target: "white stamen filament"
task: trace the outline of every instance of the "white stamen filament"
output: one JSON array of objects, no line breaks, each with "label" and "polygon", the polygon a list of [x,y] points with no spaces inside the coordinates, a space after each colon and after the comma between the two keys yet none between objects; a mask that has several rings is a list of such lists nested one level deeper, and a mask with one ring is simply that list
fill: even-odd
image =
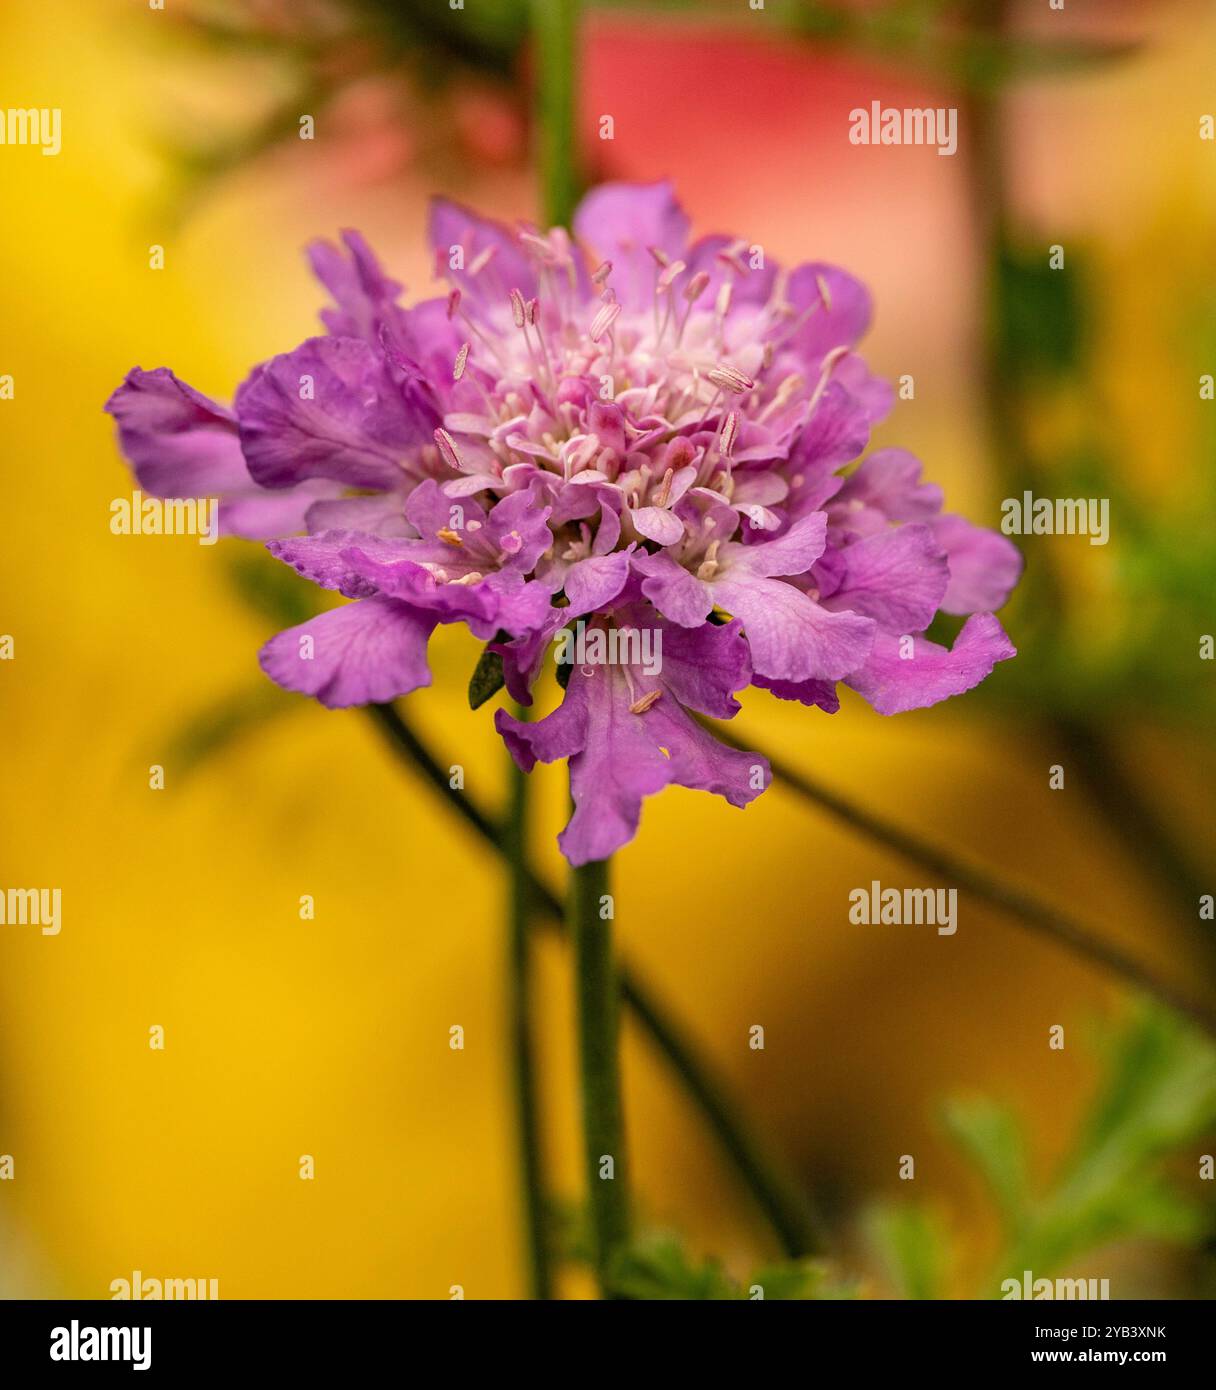
[{"label": "white stamen filament", "polygon": [[468,265],[467,272],[470,276],[476,277],[490,262],[497,252],[497,244],[491,243],[480,252]]}]

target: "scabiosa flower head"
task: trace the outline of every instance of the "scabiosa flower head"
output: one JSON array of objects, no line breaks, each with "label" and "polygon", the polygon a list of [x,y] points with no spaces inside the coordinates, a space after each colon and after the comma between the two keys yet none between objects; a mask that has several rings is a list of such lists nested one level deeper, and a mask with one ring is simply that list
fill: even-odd
[{"label": "scabiosa flower head", "polygon": [[[161,370],[134,370],[107,404],[142,487],[164,496],[219,495],[222,530],[268,541],[271,552],[309,579],[352,600],[268,641],[260,658],[271,679],[335,707],[390,700],[429,683],[426,642],[438,623],[462,622],[501,657],[508,692],[526,705],[553,641],[577,628],[582,647],[558,709],[533,724],[497,710],[496,724],[519,764],[569,759],[575,812],[559,843],[573,864],[606,857],[636,833],[643,798],[671,782],[711,791],[742,807],[770,780],[764,760],[723,746],[694,716],[732,717],[748,684],[835,713],[842,681],[884,714],[919,708],[972,688],[1015,651],[992,611],[1003,603],[1019,575],[1020,556],[1007,539],[943,512],[941,490],[921,480],[920,462],[900,449],[874,451],[849,472],[893,398],[854,350],[870,319],[869,294],[854,277],[823,263],[782,271],[742,241],[716,235],[690,242],[688,221],[667,186],[604,185],[587,195],[567,232],[507,228],[447,202],[435,203],[429,230],[448,293],[407,308],[359,235],[311,248],[312,266],[335,302],[321,315],[328,333],[255,368],[227,411]],[[923,636],[938,611],[968,616],[951,649]]]}]

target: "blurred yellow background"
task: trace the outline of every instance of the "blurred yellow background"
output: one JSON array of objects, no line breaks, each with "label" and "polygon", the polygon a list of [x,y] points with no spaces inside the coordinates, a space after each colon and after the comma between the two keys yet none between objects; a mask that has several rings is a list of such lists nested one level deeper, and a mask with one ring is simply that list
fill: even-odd
[{"label": "blurred yellow background", "polygon": [[[492,856],[390,758],[366,718],[299,701],[191,773],[173,762],[182,726],[211,702],[262,685],[255,652],[270,630],[231,585],[231,554],[247,542],[111,536],[108,503],[132,490],[101,405],[129,367],[168,365],[202,391],[226,400],[250,366],[313,333],[321,298],[299,254],[309,238],[358,226],[413,297],[431,292],[424,229],[427,196],[442,191],[502,218],[535,213],[535,193],[508,107],[486,106],[490,154],[461,162],[428,156],[424,131],[362,168],[328,137],[265,157],[183,205],[162,146],[165,129],[257,105],[260,73],[176,54],[167,15],[118,0],[9,0],[0,16],[0,93],[14,105],[63,108],[63,153],[0,147],[0,372],[14,375],[15,399],[1,402],[0,632],[14,635],[16,659],[1,665],[4,884],[62,887],[62,934],[0,927],[0,1152],[14,1155],[14,1181],[0,1183],[0,1294],[107,1298],[111,1279],[144,1275],[219,1279],[221,1297],[449,1297],[517,1297],[523,1290],[503,998],[505,881]],[[976,1090],[1010,1099],[1030,1120],[1038,1172],[1056,1157],[1092,1080],[1086,1021],[1118,1009],[1122,994],[1090,970],[966,899],[957,937],[848,924],[848,889],[873,879],[919,885],[921,874],[777,788],[745,813],[679,789],[652,800],[615,870],[620,945],[707,1050],[806,1183],[844,1209],[897,1190],[898,1155],[918,1155],[918,1188],[941,1201],[974,1269],[992,1249],[983,1203],[934,1123],[942,1094]],[[844,113],[857,100],[923,91],[837,55],[647,23],[637,16],[592,23],[586,39],[584,113],[614,112],[618,140],[594,154],[602,176],[675,179],[698,232],[739,230],[780,260],[837,259],[872,285],[878,316],[866,353],[884,375],[915,374],[916,401],[899,406],[878,439],[914,448],[955,509],[991,526],[1000,518],[977,391],[978,277],[962,164],[924,150],[849,150]],[[1047,242],[1085,242],[1099,267],[1106,427],[1135,462],[1132,491],[1150,509],[1198,468],[1199,411],[1168,404],[1181,362],[1162,308],[1212,286],[1216,154],[1194,134],[1211,101],[1216,16],[1183,5],[1141,55],[1101,73],[1021,88],[1012,105],[1021,211]],[[966,701],[884,722],[851,698],[833,719],[750,692],[736,727],[831,785],[1064,901],[1179,979],[1198,978],[1199,958],[1075,786],[1048,791],[1051,748],[999,704]],[[629,1135],[640,1211],[742,1270],[773,1246],[666,1069],[629,1027],[625,1060]],[[477,650],[468,636],[443,628],[432,646],[435,684],[408,701],[415,722],[483,803],[502,804],[505,760],[486,710],[469,712],[464,690]],[[566,955],[546,939],[541,974],[545,1138],[563,1196],[577,1197],[577,1132]],[[1210,816],[1210,755],[1183,761],[1168,732],[1128,727],[1126,749],[1180,825]],[[561,773],[538,772],[537,856],[558,885]],[[1173,1272],[1139,1255],[1138,1292],[1170,1290]],[[1044,1045],[1053,1023],[1069,1029],[1063,1054]],[[1103,636],[1101,564],[1090,635]],[[766,1051],[747,1048],[751,1024],[766,1026]],[[316,921],[298,919],[299,895],[315,896]],[[149,789],[150,765],[165,765],[165,790]],[[302,1154],[315,1156],[316,1180],[298,1178]],[[165,246],[165,269],[149,270],[151,244]],[[465,1028],[465,1050],[448,1049],[451,1025]]]}]

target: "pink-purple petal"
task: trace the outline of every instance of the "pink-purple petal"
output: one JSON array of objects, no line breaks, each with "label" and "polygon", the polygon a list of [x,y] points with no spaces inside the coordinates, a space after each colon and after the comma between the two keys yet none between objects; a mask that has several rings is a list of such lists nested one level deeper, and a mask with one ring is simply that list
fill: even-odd
[{"label": "pink-purple petal", "polygon": [[960,615],[997,610],[1003,606],[1020,576],[1023,563],[1020,551],[1007,537],[987,529],[978,527],[960,516],[950,514],[936,518],[932,524],[936,541],[946,552],[949,569],[949,583],[940,605],[945,612]]},{"label": "pink-purple petal", "polygon": [[315,338],[259,367],[237,392],[236,405],[242,447],[251,476],[264,487],[285,487],[311,477],[329,478],[348,486],[390,491],[403,483],[402,465],[408,453],[431,440],[418,413],[407,406],[399,387],[390,377],[383,359],[368,343],[356,338]]},{"label": "pink-purple petal", "polygon": [[665,552],[636,552],[633,559],[634,569],[643,576],[641,590],[659,612],[672,621],[685,627],[698,628],[705,622],[714,606],[713,591]]},{"label": "pink-purple petal", "polygon": [[147,371],[134,367],[104,407],[118,422],[120,443],[142,489],[161,497],[208,497],[250,488],[250,479],[240,448],[234,414],[184,383],[165,367]]},{"label": "pink-purple petal", "polygon": [[742,621],[755,671],[767,676],[797,682],[813,678],[836,681],[865,662],[873,644],[876,624],[869,618],[846,612],[829,612],[785,580],[747,575],[737,580],[730,576],[712,586],[721,607]]},{"label": "pink-purple petal", "polygon": [[630,308],[639,308],[652,302],[659,268],[649,249],[656,248],[672,261],[682,256],[687,245],[690,223],[676,200],[672,184],[665,181],[649,185],[609,183],[590,190],[574,213],[573,226],[578,239],[593,250],[598,259],[613,262],[611,283],[621,303]]},{"label": "pink-purple petal", "polygon": [[847,677],[847,683],[866,699],[879,714],[890,715],[923,708],[973,688],[988,676],[997,662],[1013,657],[1017,653],[997,618],[988,613],[968,617],[951,650],[920,636],[913,638],[880,634],[866,663]]},{"label": "pink-purple petal", "polygon": [[950,578],[946,558],[930,526],[908,525],[873,535],[837,552],[843,567],[835,592],[822,602],[834,611],[848,610],[874,619],[882,630],[899,634],[921,632],[929,625],[940,604]]},{"label": "pink-purple petal", "polygon": [[343,605],[275,636],[263,646],[259,659],[265,674],[288,690],[311,695],[331,709],[389,701],[431,683],[426,658],[427,642],[437,619],[394,600],[378,596]]}]

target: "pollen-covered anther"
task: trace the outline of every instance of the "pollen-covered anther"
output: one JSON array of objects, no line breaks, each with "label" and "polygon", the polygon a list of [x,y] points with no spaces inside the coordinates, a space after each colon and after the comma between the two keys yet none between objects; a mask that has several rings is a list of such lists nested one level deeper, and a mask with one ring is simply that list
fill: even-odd
[{"label": "pollen-covered anther", "polygon": [[594,284],[601,286],[605,284],[611,274],[613,266],[611,261],[605,260],[598,265],[592,273],[590,278]]},{"label": "pollen-covered anther", "polygon": [[526,313],[524,300],[522,294],[516,287],[510,291],[510,298],[513,320],[516,327],[521,328],[525,325]]},{"label": "pollen-covered anther", "polygon": [[668,467],[665,472],[659,489],[653,501],[653,505],[659,507],[665,507],[669,499],[674,472],[673,468]]},{"label": "pollen-covered anther", "polygon": [[706,374],[708,380],[716,386],[735,394],[742,394],[753,389],[755,385],[754,380],[736,368],[727,364],[719,364],[710,369]]},{"label": "pollen-covered anther", "polygon": [[463,547],[464,543],[463,538],[455,531],[449,528],[442,528],[436,533],[439,540],[446,544],[455,548]]},{"label": "pollen-covered anther", "polygon": [[593,319],[590,328],[590,337],[593,342],[598,342],[610,329],[621,313],[621,304],[614,299],[603,303]]},{"label": "pollen-covered anther", "polygon": [[451,580],[450,583],[457,585],[469,586],[477,583],[481,581],[483,577],[482,573],[474,570],[468,573]]},{"label": "pollen-covered anther", "polygon": [[697,578],[704,581],[711,580],[716,574],[719,567],[716,557],[719,548],[720,542],[716,540],[711,542],[707,548],[705,558],[698,567],[696,574]]},{"label": "pollen-covered anther", "polygon": [[651,708],[662,696],[662,690],[657,688],[648,692],[632,703],[629,707],[629,713],[637,715],[641,715]]},{"label": "pollen-covered anther", "polygon": [[659,267],[664,268],[670,264],[670,257],[660,248],[656,246],[650,246],[646,249]]},{"label": "pollen-covered anther", "polygon": [[456,356],[453,371],[453,381],[460,381],[464,374],[470,349],[470,345],[467,341],[462,344]]},{"label": "pollen-covered anther", "polygon": [[741,254],[746,248],[746,243],[737,241],[723,248],[716,252],[716,259],[729,267],[740,275],[746,274],[746,268],[741,258]]},{"label": "pollen-covered anther", "polygon": [[664,268],[657,281],[657,288],[660,293],[666,292],[670,288],[674,281],[686,268],[686,263],[682,260],[677,260],[672,262]]},{"label": "pollen-covered anther", "polygon": [[731,411],[728,415],[723,427],[719,446],[722,456],[728,460],[732,458],[739,427],[739,416],[737,411]]},{"label": "pollen-covered anther", "polygon": [[441,427],[434,430],[434,438],[444,462],[450,467],[458,471],[463,471],[462,461],[452,436]]},{"label": "pollen-covered anther", "polygon": [[695,302],[707,288],[710,281],[709,273],[703,270],[695,273],[684,288],[683,296],[690,304]]}]

